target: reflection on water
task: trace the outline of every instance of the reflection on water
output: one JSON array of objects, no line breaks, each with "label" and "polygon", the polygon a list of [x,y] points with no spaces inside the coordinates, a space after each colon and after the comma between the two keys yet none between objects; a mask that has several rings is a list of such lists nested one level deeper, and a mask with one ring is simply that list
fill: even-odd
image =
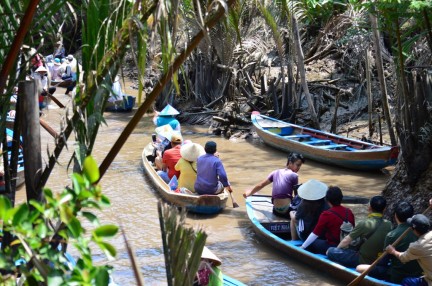
[{"label": "reflection on water", "polygon": [[[240,208],[232,209],[232,201],[228,201],[227,207],[220,215],[208,218],[196,215],[188,215],[187,222],[190,226],[203,227],[208,234],[207,244],[222,260],[222,271],[227,274],[249,285],[340,285],[338,281],[331,278],[331,273],[321,273],[297,262],[294,257],[288,257],[260,241],[254,233],[247,218],[244,200],[242,196],[243,191],[264,179],[273,169],[285,167],[286,161],[286,154],[265,145],[258,140],[228,140],[206,134],[207,127],[182,126],[184,137],[198,143],[204,144],[209,139],[217,142],[219,152],[234,191],[235,200],[240,204]],[[102,223],[121,224],[136,254],[136,258],[145,280],[145,285],[165,285],[165,269],[162,249],[157,209],[158,196],[143,173],[141,161],[141,152],[150,139],[150,134],[155,131],[150,116],[146,116],[141,121],[111,165],[101,182],[105,194],[110,198],[112,206],[99,213]],[[385,184],[388,177],[380,172],[371,173],[345,170],[306,160],[299,173],[301,183],[312,178],[318,179],[330,185],[339,185],[345,194],[370,196],[379,193]],[[94,156],[100,164],[133,114],[106,114],[107,126],[102,126],[95,147]],[[109,263],[115,267],[114,278],[119,285],[136,285],[123,238],[119,235],[111,241],[118,251],[117,258]],[[71,152],[74,148],[72,140],[69,144],[69,151],[63,154],[48,184],[54,190],[61,188],[69,183],[66,168]],[[59,110],[50,110],[45,116],[54,129],[58,130]],[[52,140],[46,132],[42,130],[43,146],[49,145],[52,152]],[[95,248],[95,256],[99,263],[107,263],[101,252]],[[267,186],[260,194],[271,194],[271,186]],[[22,196],[25,191],[17,193]]]}]

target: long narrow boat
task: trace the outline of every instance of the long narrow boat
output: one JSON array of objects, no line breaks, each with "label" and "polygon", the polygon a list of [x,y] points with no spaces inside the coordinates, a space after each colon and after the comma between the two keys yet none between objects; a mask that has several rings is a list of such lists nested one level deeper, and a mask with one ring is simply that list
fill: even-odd
[{"label": "long narrow boat", "polygon": [[[301,248],[302,241],[295,241],[287,240],[290,235],[290,229],[288,220],[274,215],[272,211],[273,206],[271,202],[271,196],[258,196],[251,196],[246,199],[246,208],[249,219],[256,234],[265,242],[288,255],[288,257],[309,265],[315,269],[319,269],[320,273],[326,273],[346,283],[350,282],[360,275],[355,269],[345,267],[328,259],[325,255],[315,254]],[[397,285],[385,281],[376,279],[366,275],[359,285],[369,286],[386,285]],[[367,199],[352,197],[344,199],[344,203],[367,203]]]},{"label": "long narrow boat", "polygon": [[[16,178],[14,178],[16,181],[16,187],[17,187],[23,184],[25,179],[24,168],[24,160],[23,155],[22,148],[20,145],[19,149],[18,160],[17,170],[17,174]],[[6,128],[6,132],[8,145],[7,147],[8,155],[9,160],[10,160],[12,144],[13,136],[13,132],[10,128]],[[5,191],[5,182],[4,177],[3,162],[1,162],[0,171],[0,193]]]},{"label": "long narrow boat", "polygon": [[357,170],[374,170],[383,168],[387,166],[395,164],[398,156],[399,148],[397,147],[382,146],[325,132],[318,130],[289,123],[266,116],[262,115],[258,112],[252,112],[251,119],[257,133],[263,140],[266,144],[286,152],[292,152],[299,153],[307,158],[329,164]]},{"label": "long narrow boat", "polygon": [[188,211],[201,214],[216,214],[222,211],[226,206],[229,195],[226,190],[222,193],[218,195],[199,195],[179,193],[172,191],[167,183],[158,175],[153,163],[148,159],[152,156],[154,148],[151,142],[144,149],[142,153],[142,158],[144,169],[150,179],[163,199],[168,202],[179,207],[185,207]]}]

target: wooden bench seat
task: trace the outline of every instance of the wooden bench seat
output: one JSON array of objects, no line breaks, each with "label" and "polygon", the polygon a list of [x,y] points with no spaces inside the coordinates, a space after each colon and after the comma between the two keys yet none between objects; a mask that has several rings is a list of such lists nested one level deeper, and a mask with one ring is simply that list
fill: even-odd
[{"label": "wooden bench seat", "polygon": [[329,144],[333,142],[330,140],[312,140],[314,141],[310,141],[304,142],[304,143],[312,145],[321,144]]},{"label": "wooden bench seat", "polygon": [[347,145],[343,144],[331,144],[333,145],[320,146],[316,146],[323,149],[334,149],[348,147]]},{"label": "wooden bench seat", "polygon": [[310,138],[311,136],[312,135],[302,134],[298,134],[294,135],[291,135],[283,136],[284,138],[289,139],[304,138]]}]

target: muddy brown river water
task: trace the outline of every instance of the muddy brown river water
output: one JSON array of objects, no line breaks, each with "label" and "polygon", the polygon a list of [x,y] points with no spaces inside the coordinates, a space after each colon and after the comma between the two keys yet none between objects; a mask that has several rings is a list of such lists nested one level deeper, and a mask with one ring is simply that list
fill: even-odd
[{"label": "muddy brown river water", "polygon": [[[190,226],[203,227],[208,234],[207,245],[222,261],[222,272],[248,285],[343,285],[331,277],[331,273],[324,273],[300,263],[259,240],[253,231],[245,210],[245,202],[242,196],[243,191],[264,179],[273,169],[285,167],[286,154],[267,146],[258,140],[227,140],[222,137],[207,134],[207,127],[182,125],[183,137],[202,144],[209,140],[217,141],[219,152],[234,191],[234,197],[241,207],[233,209],[230,199],[223,213],[216,216],[208,217],[188,215],[187,221]],[[162,249],[157,209],[158,195],[144,174],[141,159],[141,152],[155,130],[150,115],[145,115],[110,167],[101,181],[103,191],[110,198],[112,205],[98,214],[103,223],[122,224],[130,244],[133,246],[146,285],[166,285],[164,259]],[[362,172],[345,170],[307,160],[299,172],[300,182],[315,178],[329,184],[340,186],[346,195],[372,196],[379,193],[389,177],[381,172]],[[133,113],[105,113],[107,124],[101,127],[93,155],[100,164],[118,137]],[[123,238],[119,235],[110,242],[117,248],[118,254],[114,261],[107,261],[103,254],[95,247],[94,254],[97,263],[108,263],[114,266],[113,278],[120,285],[136,285],[132,269]],[[47,186],[53,190],[59,190],[70,183],[67,166],[72,151],[75,147],[72,136],[68,146],[69,151],[63,152]],[[55,130],[59,130],[62,111],[56,107],[45,111],[44,118]],[[47,132],[42,130],[43,159],[47,159],[46,151],[53,151],[53,140]],[[17,194],[17,201],[24,199],[25,192],[22,188]],[[59,91],[58,96],[64,103],[70,100]],[[260,192],[262,194],[271,194],[271,185]]]}]

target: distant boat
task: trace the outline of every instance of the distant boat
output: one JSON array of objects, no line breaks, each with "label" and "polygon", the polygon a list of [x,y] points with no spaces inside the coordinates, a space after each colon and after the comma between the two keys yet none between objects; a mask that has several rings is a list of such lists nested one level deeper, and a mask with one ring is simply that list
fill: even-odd
[{"label": "distant boat", "polygon": [[[342,281],[347,284],[360,275],[355,269],[346,267],[328,259],[326,255],[316,254],[300,248],[303,242],[299,240],[294,241],[290,240],[290,224],[289,220],[274,215],[272,211],[273,207],[271,200],[271,196],[259,195],[246,197],[246,209],[248,217],[256,234],[263,241],[280,252],[286,254],[288,258],[296,262],[302,262],[317,270],[321,273],[325,273],[333,277]],[[373,278],[366,275],[359,285],[367,286],[390,285],[398,285],[386,281]],[[361,204],[367,204],[369,200],[365,198],[355,197],[344,197],[344,203]]]},{"label": "distant boat", "polygon": [[133,107],[135,106],[136,98],[135,96],[128,95],[124,95],[124,99],[112,102],[107,102],[107,104],[105,108],[105,111],[114,112],[128,112],[132,111]]},{"label": "distant boat", "polygon": [[[24,167],[24,160],[22,146],[20,145],[19,149],[18,160],[17,173],[17,177],[15,178],[11,178],[16,180],[16,185],[17,187],[23,184],[25,180]],[[10,163],[11,152],[13,136],[13,131],[10,129],[6,128],[6,132],[8,145],[7,147],[9,162]],[[1,162],[0,171],[0,193],[5,191],[5,180],[3,166],[3,162]]]},{"label": "distant boat", "polygon": [[251,119],[257,133],[263,140],[266,144],[286,152],[292,152],[299,153],[310,159],[329,164],[357,170],[374,170],[383,168],[396,163],[397,158],[399,151],[399,147],[382,146],[325,132],[318,130],[289,123],[266,116],[262,115],[256,111],[251,114]]},{"label": "distant boat", "polygon": [[148,159],[152,157],[154,148],[151,142],[144,149],[142,153],[142,160],[145,171],[155,187],[157,191],[164,200],[179,207],[185,207],[188,211],[201,214],[216,214],[222,211],[226,206],[229,195],[225,189],[223,193],[216,195],[200,195],[180,193],[171,190],[168,184],[158,175],[153,163]]}]

